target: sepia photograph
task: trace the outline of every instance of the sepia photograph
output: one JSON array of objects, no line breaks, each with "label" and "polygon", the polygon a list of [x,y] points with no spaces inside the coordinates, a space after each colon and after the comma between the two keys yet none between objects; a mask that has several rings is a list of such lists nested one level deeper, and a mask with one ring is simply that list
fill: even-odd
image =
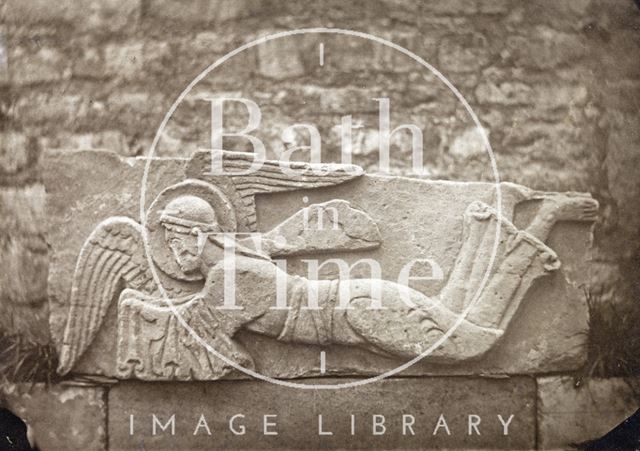
[{"label": "sepia photograph", "polygon": [[0,451],[311,450],[640,450],[640,0],[0,0]]}]

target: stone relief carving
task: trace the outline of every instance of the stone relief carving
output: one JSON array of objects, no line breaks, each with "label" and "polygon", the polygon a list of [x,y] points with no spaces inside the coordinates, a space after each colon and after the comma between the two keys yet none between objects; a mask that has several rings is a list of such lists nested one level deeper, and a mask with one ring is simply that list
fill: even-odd
[{"label": "stone relief carving", "polygon": [[[174,309],[198,336],[221,354],[247,368],[253,368],[253,358],[233,337],[242,328],[280,341],[303,344],[357,346],[382,355],[413,358],[437,342],[472,304],[470,310],[451,336],[425,358],[433,362],[453,363],[480,358],[500,340],[533,281],[560,268],[556,253],[544,243],[556,221],[594,221],[599,206],[589,195],[546,193],[519,187],[521,200],[540,200],[540,207],[531,223],[522,231],[484,202],[473,201],[464,212],[461,250],[441,292],[433,297],[390,280],[372,279],[316,280],[289,274],[278,263],[276,257],[374,248],[382,244],[377,225],[365,212],[340,199],[306,207],[263,235],[244,234],[257,231],[254,194],[332,186],[360,176],[363,172],[352,166],[293,163],[298,175],[284,173],[276,162],[268,162],[257,172],[247,175],[203,176],[200,168],[208,168],[207,152],[194,157],[190,174],[193,178],[164,189],[149,207],[147,221],[150,254],[168,294],[168,301],[154,280],[144,250],[142,225],[128,217],[113,217],[99,223],[86,241],[77,260],[66,327],[60,352],[60,374],[68,373],[91,344],[112,302],[117,302],[117,377],[150,380],[210,380],[225,376],[234,369],[208,351],[178,322]],[[251,159],[245,153],[223,153],[224,169],[245,170]],[[482,290],[478,290],[484,277],[499,222],[502,229],[497,257]],[[233,281],[232,309],[227,305],[229,280]],[[233,260],[233,277],[229,276],[229,259]],[[276,308],[284,298],[286,308]]]}]

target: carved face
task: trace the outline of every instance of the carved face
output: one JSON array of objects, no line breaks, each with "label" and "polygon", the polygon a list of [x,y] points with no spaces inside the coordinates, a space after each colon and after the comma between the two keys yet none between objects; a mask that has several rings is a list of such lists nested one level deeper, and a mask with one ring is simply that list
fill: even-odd
[{"label": "carved face", "polygon": [[167,229],[165,229],[165,238],[173,254],[175,259],[182,271],[186,273],[191,273],[199,271],[201,259],[198,251],[197,236],[195,235],[185,233],[181,233]]}]

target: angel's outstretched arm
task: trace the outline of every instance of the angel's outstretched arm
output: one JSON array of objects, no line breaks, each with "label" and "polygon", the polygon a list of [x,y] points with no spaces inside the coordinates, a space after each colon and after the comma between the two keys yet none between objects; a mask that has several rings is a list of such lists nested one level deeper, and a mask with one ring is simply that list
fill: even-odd
[{"label": "angel's outstretched arm", "polygon": [[200,293],[193,293],[174,298],[161,294],[153,293],[155,294],[150,294],[134,289],[124,289],[120,296],[120,302],[121,302],[127,299],[134,299],[144,303],[146,306],[154,308],[170,308],[170,306],[177,306],[182,305],[195,299],[201,297]]}]

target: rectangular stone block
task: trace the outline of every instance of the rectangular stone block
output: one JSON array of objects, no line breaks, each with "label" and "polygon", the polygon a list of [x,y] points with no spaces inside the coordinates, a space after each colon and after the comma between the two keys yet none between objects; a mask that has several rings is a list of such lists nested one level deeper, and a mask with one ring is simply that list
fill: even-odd
[{"label": "rectangular stone block", "polygon": [[538,404],[539,446],[543,449],[554,449],[565,448],[602,437],[635,412],[639,404],[637,391],[638,379],[612,378],[608,379],[586,378],[577,386],[574,378],[567,376],[553,376],[538,379]]},{"label": "rectangular stone block", "polygon": [[21,24],[28,23],[58,22],[64,25],[72,25],[79,31],[105,32],[122,30],[127,25],[131,26],[138,19],[140,8],[140,0],[108,0],[104,1],[88,0],[73,1],[63,0],[53,3],[43,0],[33,0],[26,2],[15,0],[9,0],[0,5],[0,14],[4,20],[10,23],[17,23]]},{"label": "rectangular stone block", "polygon": [[0,86],[8,84],[10,80],[8,67],[7,56],[6,27],[0,27]]},{"label": "rectangular stone block", "polygon": [[[255,381],[164,384],[125,382],[115,385],[109,392],[109,440],[111,450],[146,449],[172,449],[189,450],[212,449],[448,449],[532,449],[535,442],[535,381],[526,377],[492,379],[482,378],[433,377],[423,379],[407,378],[391,379],[358,387],[338,390],[295,389]],[[337,383],[351,381],[343,379],[308,379],[307,384]]]},{"label": "rectangular stone block", "polygon": [[9,335],[19,333],[23,336],[42,344],[50,342],[48,325],[47,282],[48,265],[47,246],[43,235],[44,229],[44,208],[45,194],[43,185],[32,185],[18,188],[8,187],[0,189],[0,269],[0,320],[0,330]]},{"label": "rectangular stone block", "polygon": [[238,19],[259,13],[263,7],[261,3],[254,0],[220,0],[208,1],[198,0],[180,5],[164,0],[153,0],[150,2],[148,14],[157,18],[199,23],[208,22],[220,23],[229,20]]},{"label": "rectangular stone block", "polygon": [[8,57],[9,63],[9,71],[12,83],[16,85],[31,85],[41,83],[49,83],[61,81],[70,78],[71,74],[71,63],[64,53],[58,49],[53,47],[44,47],[35,49],[27,47],[15,47],[10,48]]},{"label": "rectangular stone block", "polygon": [[[230,193],[242,232],[254,230],[266,237],[309,205],[322,205],[339,200],[353,206],[366,221],[357,224],[374,224],[378,237],[369,242],[339,235],[346,244],[336,244],[336,240],[304,241],[307,248],[287,256],[287,273],[307,278],[309,255],[322,265],[337,255],[350,266],[363,258],[380,262],[382,279],[396,281],[407,263],[419,259],[433,259],[442,271],[442,277],[433,277],[433,269],[426,266],[420,270],[426,280],[416,281],[411,287],[427,296],[439,296],[465,250],[463,243],[465,213],[474,202],[491,202],[495,195],[495,186],[487,183],[440,182],[364,175],[348,182],[320,188],[262,194],[241,198],[224,179],[205,179],[201,161],[175,158],[152,160],[145,190],[145,211],[166,187],[176,186],[188,179],[209,180]],[[517,279],[520,298],[510,321],[499,341],[482,355],[474,353],[475,344],[462,347],[446,361],[426,359],[404,370],[403,375],[530,374],[577,369],[584,363],[588,312],[581,286],[585,281],[584,263],[587,259],[591,240],[590,223],[560,220],[553,228],[544,245],[538,242],[543,256],[557,258],[561,266],[549,266],[548,273],[529,286]],[[52,337],[61,350],[65,326],[69,323],[71,290],[80,253],[88,238],[101,222],[111,218],[129,218],[127,224],[139,222],[141,189],[145,160],[140,158],[123,159],[106,152],[54,152],[46,155],[44,177],[47,190],[48,242],[51,248],[49,287]],[[376,375],[393,369],[406,362],[404,357],[370,352],[362,347],[309,341],[305,336],[297,338],[301,343],[284,342],[255,329],[242,328],[234,333],[230,345],[262,374],[279,378],[311,377],[321,375]],[[117,292],[100,322],[90,326],[96,329],[91,343],[73,363],[72,373],[130,378],[118,370],[118,355],[124,355],[128,339],[137,340],[141,334],[123,335],[122,321],[139,315],[117,301]],[[537,214],[538,201],[520,202],[519,198],[526,188],[503,183],[503,216],[513,223],[513,230],[524,230]],[[236,371],[212,372],[196,376],[179,367],[180,375],[148,372],[137,377],[150,380],[240,378],[247,377]],[[193,293],[201,289],[197,282],[172,281],[170,268],[161,270],[162,281],[171,287],[172,297]],[[156,228],[155,236],[165,264],[173,260],[161,229]],[[324,265],[318,278],[336,280],[340,275],[336,266]],[[362,263],[354,268],[349,277],[359,279],[371,277]],[[517,235],[505,234],[498,245],[502,247],[517,245]],[[482,304],[489,316],[501,296],[494,296]],[[333,246],[334,251],[313,254],[312,246]],[[385,318],[370,332],[374,334],[389,329]],[[268,184],[238,185],[264,188],[280,183],[270,178]],[[152,331],[143,336],[166,335],[171,330]],[[488,254],[480,254],[477,261],[488,262]],[[150,342],[147,355],[158,353]],[[78,301],[89,304],[95,301],[89,296]],[[321,372],[321,352],[326,366]],[[246,289],[256,291],[260,287],[256,285]]]},{"label": "rectangular stone block", "polygon": [[104,388],[85,386],[32,384],[25,383],[21,384],[4,384],[0,389],[11,411],[25,421],[33,430],[36,443],[42,451],[77,450],[107,451],[107,438],[106,434],[107,408]]}]

